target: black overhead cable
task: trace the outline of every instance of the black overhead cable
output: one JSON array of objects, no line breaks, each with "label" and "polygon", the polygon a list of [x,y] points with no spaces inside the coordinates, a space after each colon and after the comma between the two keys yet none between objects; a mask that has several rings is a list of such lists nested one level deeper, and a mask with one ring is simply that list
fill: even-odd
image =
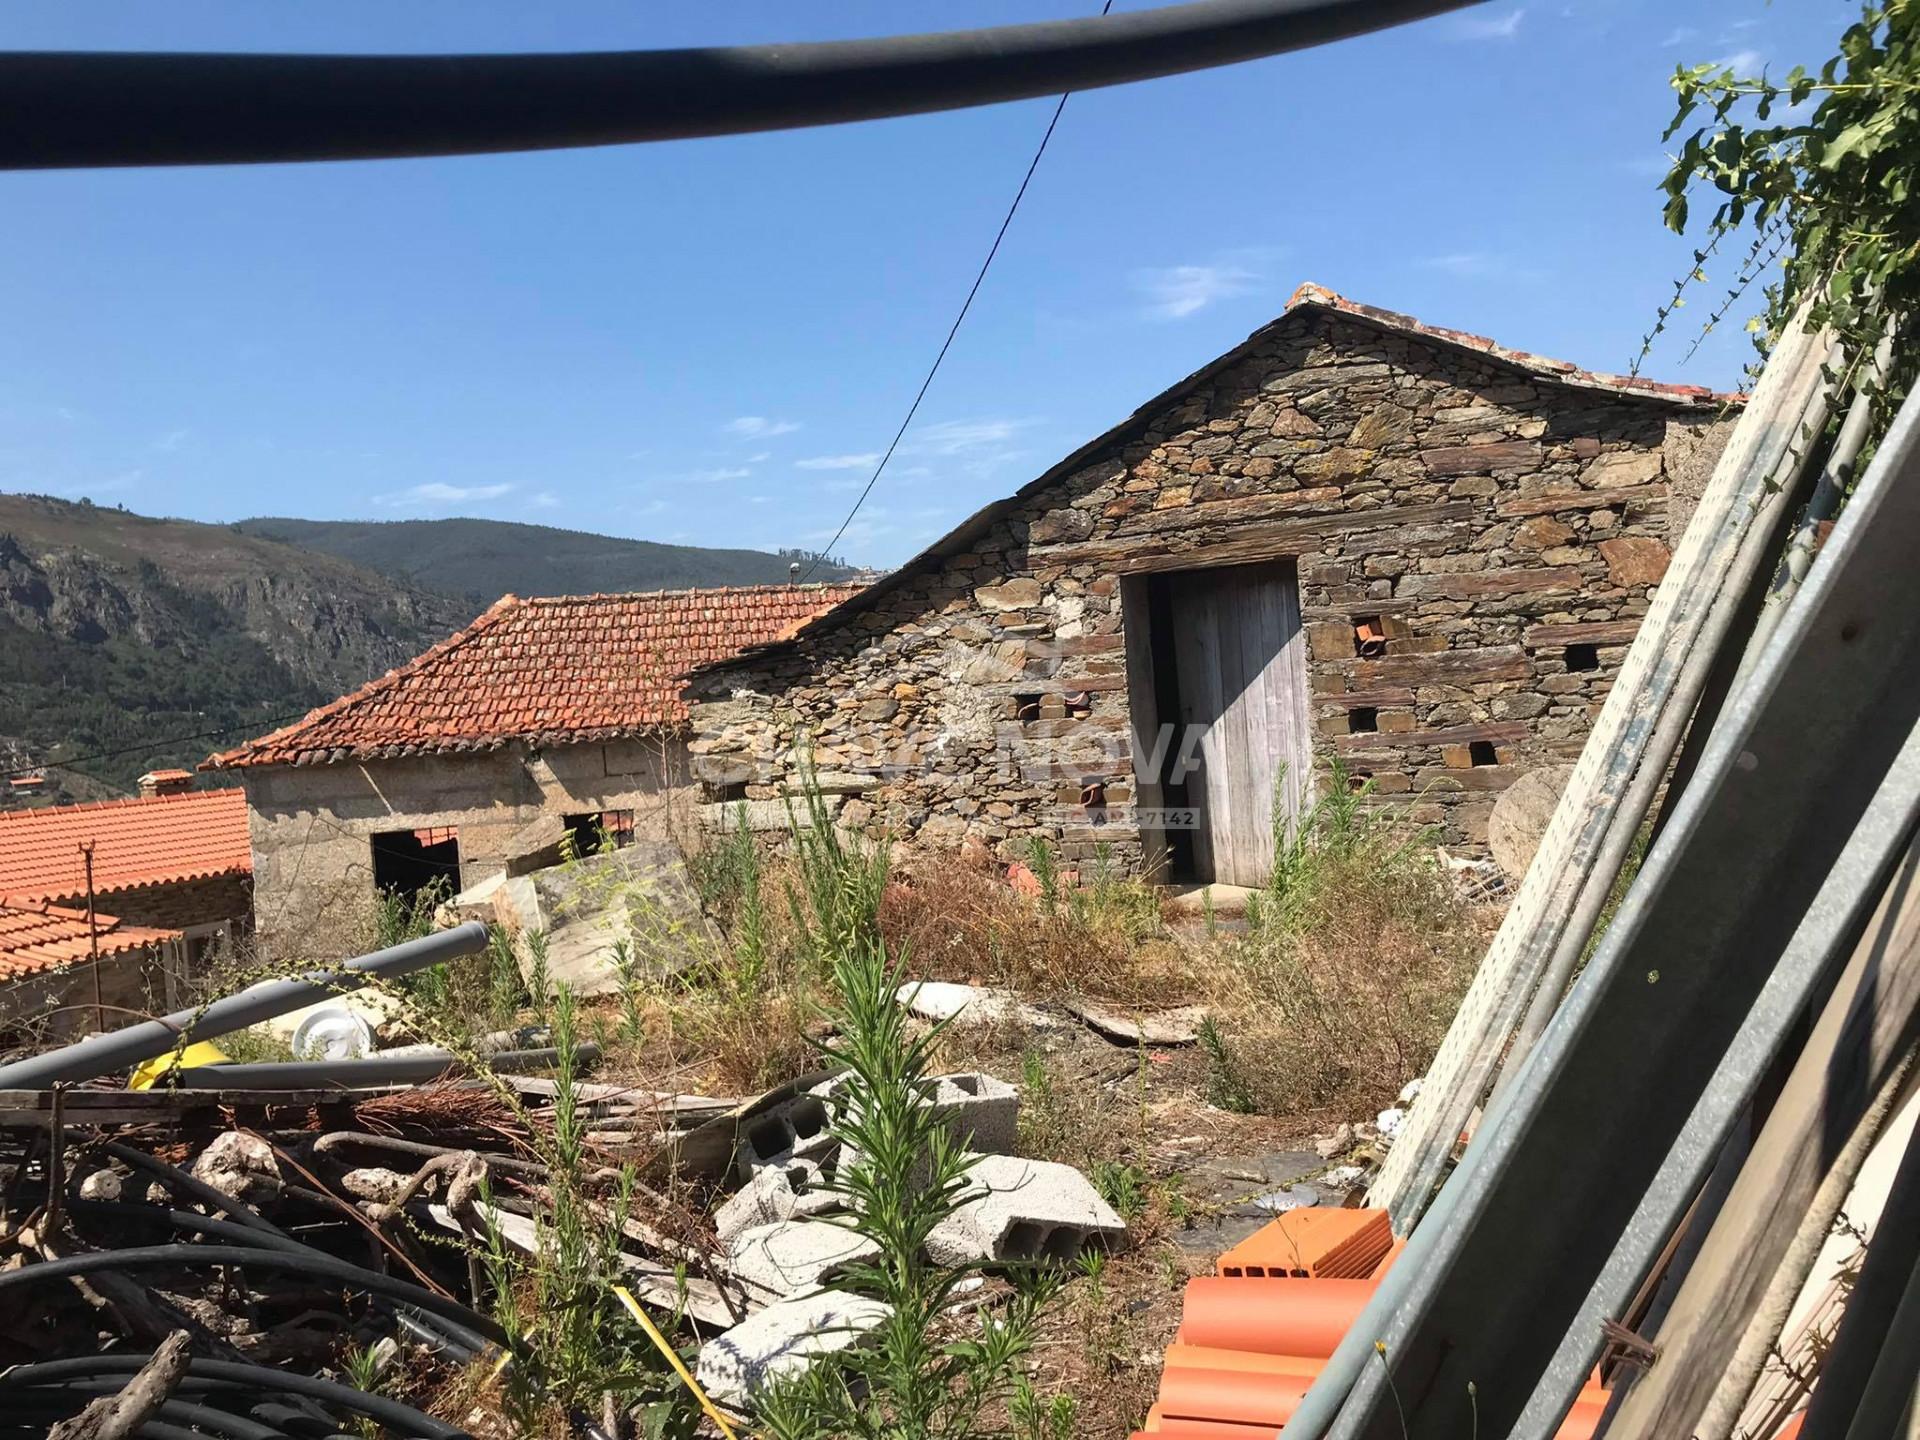
[{"label": "black overhead cable", "polygon": [[1319,45],[1458,9],[1484,0],[1196,0],[1122,15],[944,33],[821,43],[572,54],[361,55],[27,52],[0,55],[0,169],[250,163],[378,158],[562,148],[741,133],[933,112],[1167,76]]},{"label": "black overhead cable", "polygon": [[[987,253],[943,342],[904,417],[870,478],[832,538],[815,556],[799,583],[804,583],[832,552],[873,490],[923,401],[976,297],[997,254],[1072,93],[1068,91],[1061,94],[1037,148]],[[1100,16],[1106,17],[1112,8],[1113,0],[1105,0]]]},{"label": "black overhead cable", "polygon": [[49,760],[4,771],[5,778],[32,775],[48,769],[70,770],[93,761],[159,749],[190,740],[208,739],[258,727],[275,728],[307,715],[310,709],[264,720],[249,720],[222,727],[161,738],[113,750],[57,760]]}]

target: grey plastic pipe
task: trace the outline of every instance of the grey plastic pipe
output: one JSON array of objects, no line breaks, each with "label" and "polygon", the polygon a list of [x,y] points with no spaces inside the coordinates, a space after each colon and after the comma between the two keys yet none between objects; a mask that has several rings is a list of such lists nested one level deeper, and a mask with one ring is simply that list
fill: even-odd
[{"label": "grey plastic pipe", "polygon": [[[228,1064],[184,1068],[177,1075],[182,1087],[284,1090],[364,1087],[422,1083],[468,1068],[465,1058],[440,1048],[431,1052],[393,1056],[380,1054],[360,1059]],[[498,1071],[543,1070],[557,1068],[559,1052],[554,1047],[534,1050],[500,1051],[478,1057],[487,1068]],[[599,1058],[599,1046],[584,1042],[576,1047],[576,1061],[589,1064]]]},{"label": "grey plastic pipe", "polygon": [[395,978],[484,949],[488,935],[485,924],[474,921],[346,962],[339,970],[315,972],[299,978],[265,981],[199,1008],[183,1010],[0,1067],[0,1089],[41,1089],[63,1082],[75,1083],[95,1079],[164,1055],[189,1041],[209,1039],[271,1019],[318,1001],[361,988],[370,977]]}]

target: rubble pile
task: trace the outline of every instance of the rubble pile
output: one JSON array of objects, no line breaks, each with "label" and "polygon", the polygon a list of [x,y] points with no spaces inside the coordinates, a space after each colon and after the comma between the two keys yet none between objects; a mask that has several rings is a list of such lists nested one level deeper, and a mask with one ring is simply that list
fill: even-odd
[{"label": "rubble pile", "polygon": [[[23,1366],[0,1377],[38,1424],[70,1419],[101,1389],[159,1385],[145,1370],[184,1331],[187,1360],[151,1413],[162,1429],[213,1406],[212,1433],[269,1433],[247,1425],[281,1405],[302,1411],[307,1433],[346,1433],[366,1419],[411,1436],[492,1435],[485,1401],[466,1400],[465,1429],[423,1413],[456,1377],[516,1363],[486,1265],[491,1252],[539,1257],[556,1178],[548,1171],[558,1080],[506,1074],[411,1085],[352,1086],[352,1066],[379,1066],[378,1058],[310,1062],[313,1085],[265,1090],[220,1083],[259,1066],[198,1066],[194,1085],[122,1090],[115,1076],[55,1089],[0,1091],[0,1285],[26,1302],[0,1306],[0,1355]],[[584,1187],[610,1220],[621,1215],[616,1283],[685,1341],[698,1385],[715,1404],[745,1414],[766,1381],[861,1343],[889,1318],[886,1304],[851,1290],[848,1277],[879,1251],[854,1225],[843,1180],[857,1156],[837,1138],[835,1122],[851,1099],[845,1076],[821,1071],[747,1100],[672,1094],[576,1079],[570,1096],[590,1141]],[[1019,1094],[984,1072],[932,1076],[925,1097],[974,1161],[958,1205],[925,1244],[931,1262],[966,1268],[1076,1259],[1084,1249],[1123,1243],[1127,1226],[1076,1168],[1015,1157]],[[357,1354],[403,1368],[419,1409],[358,1391],[347,1364]],[[618,1213],[611,1202],[622,1166],[639,1177]],[[79,1389],[68,1357],[97,1356]],[[217,1373],[232,1376],[230,1389],[201,1393]]]}]

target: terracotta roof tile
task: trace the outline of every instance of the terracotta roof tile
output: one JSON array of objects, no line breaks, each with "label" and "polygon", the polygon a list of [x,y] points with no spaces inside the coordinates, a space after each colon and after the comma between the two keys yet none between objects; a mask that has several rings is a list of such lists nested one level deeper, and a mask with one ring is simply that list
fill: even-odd
[{"label": "terracotta roof tile", "polygon": [[94,885],[97,896],[144,885],[180,883],[252,870],[245,792],[230,788],[53,807],[0,814],[0,893],[19,899],[63,901],[85,900],[85,874],[81,846],[90,841],[94,847]]},{"label": "terracotta roof tile", "polygon": [[687,719],[680,683],[687,670],[782,636],[862,588],[848,583],[501,600],[465,629],[394,671],[289,726],[209,759],[203,768],[316,763],[493,748],[511,741],[558,745],[676,731]]},{"label": "terracotta roof tile", "polygon": [[[88,919],[85,910],[59,906],[40,900],[20,900],[0,894],[0,984],[89,961],[91,951]],[[183,938],[179,931],[127,925],[96,910],[94,919],[99,955],[106,957],[159,946]]]}]

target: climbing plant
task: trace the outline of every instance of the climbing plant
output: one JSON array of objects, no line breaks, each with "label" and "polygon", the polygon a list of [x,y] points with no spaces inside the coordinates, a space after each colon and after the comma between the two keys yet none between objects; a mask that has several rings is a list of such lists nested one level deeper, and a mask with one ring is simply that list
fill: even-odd
[{"label": "climbing plant", "polygon": [[1763,359],[1803,302],[1809,303],[1812,324],[1833,326],[1849,356],[1868,355],[1891,325],[1895,338],[1893,366],[1878,390],[1882,424],[1911,385],[1920,356],[1910,341],[1920,300],[1920,203],[1914,176],[1920,165],[1920,0],[1875,0],[1841,37],[1837,54],[1812,72],[1798,65],[1782,77],[1742,75],[1726,65],[1679,67],[1671,81],[1679,103],[1666,140],[1685,133],[1664,182],[1666,225],[1681,234],[1694,227],[1704,198],[1715,202],[1699,231],[1704,239],[1646,341],[1663,332],[1690,288],[1706,281],[1709,259],[1724,252],[1741,254],[1728,289],[1705,324],[1709,330],[1778,262],[1774,278],[1763,283],[1764,309],[1747,324]]}]

